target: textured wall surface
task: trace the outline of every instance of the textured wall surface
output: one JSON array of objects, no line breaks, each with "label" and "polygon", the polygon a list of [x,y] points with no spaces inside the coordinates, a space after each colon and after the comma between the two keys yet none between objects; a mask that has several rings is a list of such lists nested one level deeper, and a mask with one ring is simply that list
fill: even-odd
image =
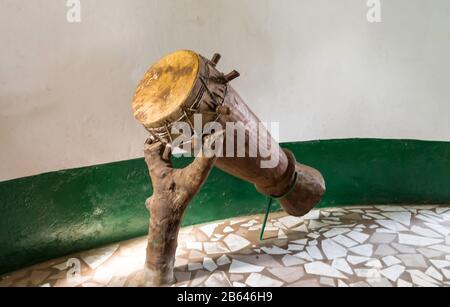
[{"label": "textured wall surface", "polygon": [[[128,161],[51,173],[0,183],[0,273],[54,257],[145,234],[147,229],[149,215],[143,203],[152,192],[145,163],[142,159]],[[399,141],[356,139],[349,140],[323,141],[285,144],[284,147],[291,149],[299,161],[317,168],[322,172],[327,182],[327,193],[320,206],[356,204],[429,203],[442,204],[450,202],[450,142]],[[184,225],[194,224],[243,215],[265,212],[266,198],[255,191],[253,186],[214,169],[206,184],[191,204],[184,218]],[[185,165],[189,160],[176,160],[178,166]]]},{"label": "textured wall surface", "polygon": [[282,141],[295,141],[360,137],[450,140],[450,56],[450,0],[382,0],[382,23],[368,23],[366,19],[366,0],[175,0],[82,0],[81,23],[70,24],[66,20],[66,0],[0,0],[0,7],[0,181],[45,172],[141,157],[145,132],[131,116],[130,101],[137,82],[149,65],[164,54],[179,49],[193,49],[207,56],[219,51],[224,57],[219,68],[227,72],[235,67],[243,76],[232,83],[262,121],[281,121],[280,134]]}]

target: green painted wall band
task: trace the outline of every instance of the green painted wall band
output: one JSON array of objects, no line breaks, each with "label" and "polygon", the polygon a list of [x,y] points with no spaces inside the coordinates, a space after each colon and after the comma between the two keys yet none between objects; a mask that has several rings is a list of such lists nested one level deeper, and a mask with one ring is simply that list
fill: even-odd
[{"label": "green painted wall band", "polygon": [[[152,192],[146,166],[143,159],[132,160],[44,174],[0,183],[0,272],[2,273],[70,253],[143,235],[147,232],[149,215],[143,203]],[[292,151],[300,162],[315,167],[322,172],[327,184],[327,192],[320,206],[363,204],[395,204],[408,203],[425,204],[430,203],[439,204],[450,203],[450,143],[407,140],[349,139],[290,143],[281,145]],[[184,226],[237,216],[264,213],[266,198],[255,190],[253,186],[214,168],[206,184],[190,205],[184,217]],[[176,159],[175,165],[181,166],[189,164],[190,159]],[[281,209],[278,204],[271,207],[273,211]]]}]

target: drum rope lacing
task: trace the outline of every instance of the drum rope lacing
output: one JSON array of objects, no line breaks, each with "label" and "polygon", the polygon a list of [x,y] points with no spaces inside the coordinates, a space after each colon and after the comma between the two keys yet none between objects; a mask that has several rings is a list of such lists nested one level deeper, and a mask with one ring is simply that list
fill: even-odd
[{"label": "drum rope lacing", "polygon": [[262,241],[264,240],[264,233],[269,215],[270,213],[272,204],[274,200],[280,200],[285,198],[295,189],[298,177],[298,173],[296,170],[293,175],[293,178],[290,186],[288,191],[282,195],[278,196],[270,195],[268,199],[268,203],[266,211],[261,230],[259,239]]},{"label": "drum rope lacing", "polygon": [[[217,114],[217,116],[213,121],[217,121],[221,115],[216,108],[223,105],[228,92],[228,83],[225,84],[225,87],[222,102],[218,102],[208,86],[208,81],[206,81],[210,79],[210,75],[209,62],[205,68],[205,77],[200,72],[199,77],[201,85],[199,91],[190,107],[187,108],[183,106],[181,108],[182,114],[178,120],[174,122],[166,122],[163,126],[156,128],[146,128],[152,137],[156,139],[166,146],[169,143],[163,139],[167,136],[171,144],[173,142],[172,137],[170,132],[170,128],[177,122],[183,121],[187,121],[191,129],[196,133],[192,122],[190,119],[191,116],[198,113],[201,103],[205,103],[211,110],[210,114]],[[212,103],[210,103],[203,99],[205,92],[211,97]],[[202,112],[205,113],[210,113],[208,112]]]}]

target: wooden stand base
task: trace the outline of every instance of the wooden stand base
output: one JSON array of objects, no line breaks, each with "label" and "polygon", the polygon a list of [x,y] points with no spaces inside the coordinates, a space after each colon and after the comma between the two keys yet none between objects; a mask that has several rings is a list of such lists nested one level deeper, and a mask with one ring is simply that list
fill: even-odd
[{"label": "wooden stand base", "polygon": [[[173,169],[170,159],[170,152],[165,159],[165,146],[160,143],[153,143],[149,140],[146,144],[144,149],[146,163],[147,163],[153,186],[153,195],[147,200],[146,205],[150,212],[150,225],[148,239],[146,265],[146,285],[151,286],[158,286],[174,282],[173,271],[175,260],[175,254],[177,246],[177,239],[183,215],[188,205],[204,183],[214,165],[216,158],[197,157],[192,164],[183,169]],[[210,138],[204,142],[212,141]]]}]

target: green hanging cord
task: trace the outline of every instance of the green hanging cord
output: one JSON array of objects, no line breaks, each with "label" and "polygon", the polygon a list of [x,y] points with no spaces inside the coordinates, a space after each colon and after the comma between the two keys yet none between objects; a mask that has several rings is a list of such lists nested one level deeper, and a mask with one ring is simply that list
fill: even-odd
[{"label": "green hanging cord", "polygon": [[263,238],[266,225],[270,211],[273,200],[272,196],[271,198],[270,196],[269,199],[268,204],[266,212],[262,226],[262,228],[260,234],[260,241],[261,241],[265,240]]},{"label": "green hanging cord", "polygon": [[279,197],[271,196],[269,198],[268,204],[262,227],[260,234],[260,241],[264,241],[264,237],[263,239],[265,229],[269,214],[270,214],[271,206],[273,202],[274,199],[278,200],[282,199],[286,197],[295,189],[298,177],[298,173],[295,171],[294,173],[292,182],[290,187],[288,191],[283,195]]}]

